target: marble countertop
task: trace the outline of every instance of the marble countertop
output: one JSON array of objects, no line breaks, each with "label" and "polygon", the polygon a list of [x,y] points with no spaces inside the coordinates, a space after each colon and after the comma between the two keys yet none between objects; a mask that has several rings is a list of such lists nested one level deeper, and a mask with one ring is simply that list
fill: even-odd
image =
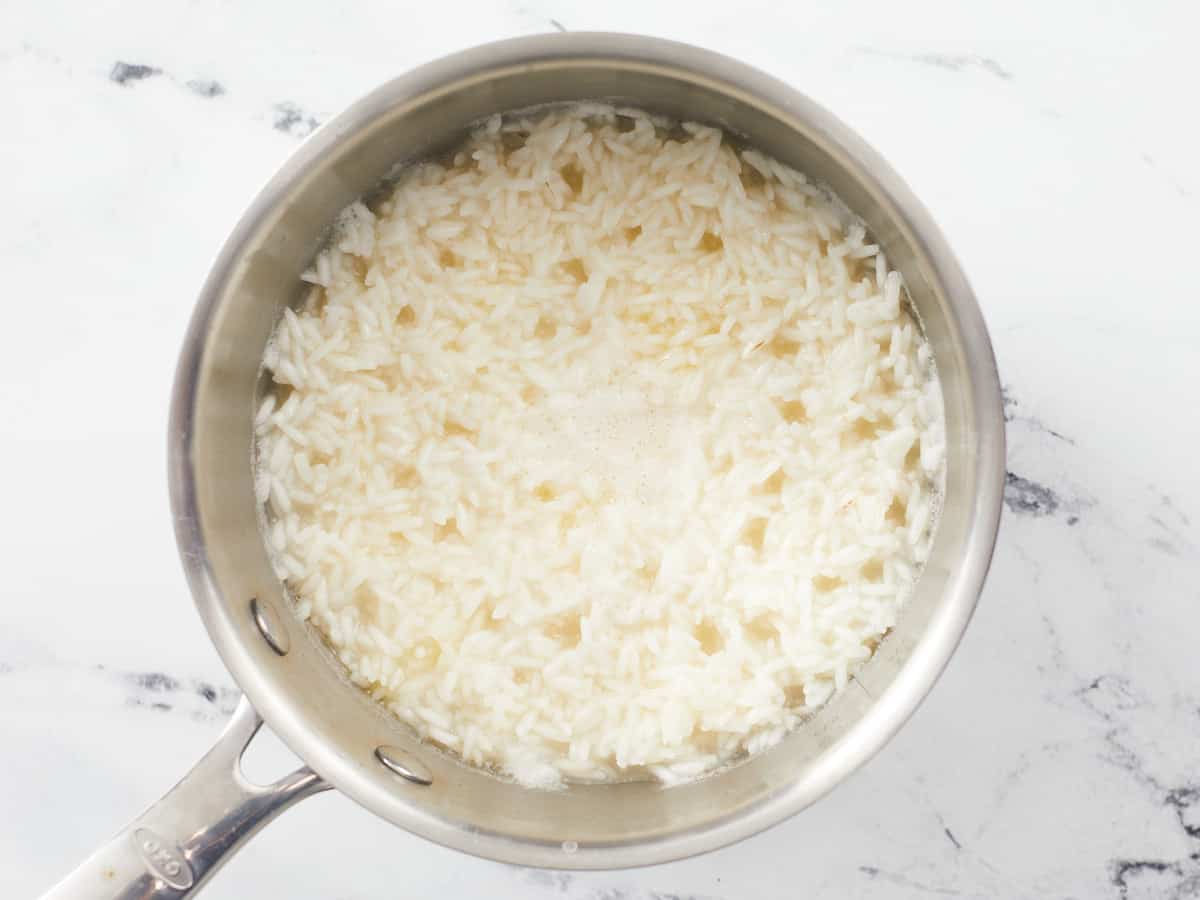
[{"label": "marble countertop", "polygon": [[[39,1],[0,6],[0,259],[6,272],[0,345],[0,546],[7,582],[0,609],[0,896],[35,896],[172,784],[217,734],[237,695],[192,607],[174,548],[165,483],[165,420],[174,362],[197,289],[216,250],[257,188],[314,127],[376,84],[412,66],[474,43],[552,29],[637,31],[696,43],[737,56],[789,81],[841,116],[889,159],[934,213],[973,281],[992,332],[1007,397],[1010,450],[1007,507],[992,572],[976,617],[946,674],[911,723],[876,759],[814,808],[740,845],[680,863],[626,872],[566,874],[518,869],[460,855],[399,831],[332,792],[304,802],[265,831],[211,883],[206,898],[494,897],[527,900],[750,900],[785,897],[1200,898],[1200,477],[1197,473],[1200,295],[1187,270],[1200,214],[1197,17],[1188,3],[1083,2],[779,4],[746,0],[714,12],[683,2],[528,0],[446,7],[366,0],[301,4],[221,0]],[[269,740],[252,751],[249,768],[277,772],[288,752]]]}]

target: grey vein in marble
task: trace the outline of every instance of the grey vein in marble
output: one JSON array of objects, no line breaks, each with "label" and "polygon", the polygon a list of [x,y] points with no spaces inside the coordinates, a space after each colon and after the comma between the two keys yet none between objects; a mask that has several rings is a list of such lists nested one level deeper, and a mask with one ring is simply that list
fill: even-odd
[{"label": "grey vein in marble", "polygon": [[283,101],[275,105],[274,110],[273,126],[276,130],[301,138],[308,136],[320,125],[320,121],[314,117],[308,114],[297,105],[289,101]]},{"label": "grey vein in marble", "polygon": [[[177,79],[160,67],[146,64],[133,63],[117,60],[110,69],[108,77],[110,81],[123,87],[128,87],[137,82],[160,76],[177,83]],[[225,87],[217,80],[200,78],[189,80],[183,83],[187,89],[198,96],[211,99],[227,93]]]},{"label": "grey vein in marble", "polygon": [[1054,515],[1062,504],[1059,497],[1051,488],[1010,472],[1006,472],[1004,499],[1005,504],[1012,513],[1036,517],[1042,517]]},{"label": "grey vein in marble", "polygon": [[1162,170],[1155,161],[1149,154],[1143,152],[1141,155],[1143,162],[1149,167],[1160,173],[1162,176],[1181,198],[1189,198],[1192,196],[1190,191],[1185,188],[1177,179],[1170,174]]},{"label": "grey vein in marble", "polygon": [[[1123,900],[1131,897],[1129,889],[1136,887],[1138,897],[1169,897],[1175,900],[1184,900],[1198,895],[1191,890],[1183,891],[1187,884],[1178,881],[1174,886],[1175,890],[1168,894],[1164,892],[1172,887],[1171,882],[1182,874],[1180,865],[1156,860],[1114,860],[1110,867],[1112,884],[1117,888],[1119,896]],[[1193,888],[1200,887],[1193,878],[1187,878]],[[1129,884],[1132,878],[1135,884]]]},{"label": "grey vein in marble", "polygon": [[151,65],[132,63],[121,61],[116,61],[110,70],[109,79],[119,85],[126,86],[134,82],[157,76],[163,73],[162,69]]},{"label": "grey vein in marble", "polygon": [[147,708],[161,712],[169,712],[179,708],[187,711],[197,718],[226,717],[232,713],[240,693],[233,688],[221,687],[199,679],[182,679],[160,672],[123,672],[115,675],[127,688],[126,704],[130,706]]},{"label": "grey vein in marble", "polygon": [[513,871],[520,875],[522,881],[547,893],[586,900],[723,900],[716,895],[669,891],[645,890],[625,885],[604,885],[586,890],[575,873],[565,871],[518,867],[513,867]]},{"label": "grey vein in marble", "polygon": [[1146,540],[1147,546],[1173,557],[1180,558],[1197,558],[1198,548],[1188,533],[1191,523],[1187,515],[1177,508],[1168,496],[1162,496],[1161,501],[1161,510],[1148,514],[1148,520],[1155,532]]},{"label": "grey vein in marble", "polygon": [[554,870],[527,868],[520,868],[516,870],[522,873],[526,881],[533,885],[560,893],[565,893],[570,890],[573,880],[572,872]]},{"label": "grey vein in marble", "polygon": [[928,884],[914,880],[900,873],[888,871],[872,866],[860,866],[859,871],[869,879],[882,881],[904,890],[921,894],[944,896],[958,896],[962,893],[957,889]]},{"label": "grey vein in marble", "polygon": [[215,80],[201,79],[194,79],[186,82],[186,87],[194,93],[202,97],[208,98],[212,98],[223,95],[226,91],[223,85]]},{"label": "grey vein in marble", "polygon": [[914,62],[952,72],[961,72],[973,69],[979,70],[1003,80],[1011,80],[1014,74],[991,57],[968,53],[958,54],[937,52],[907,53],[892,52],[870,47],[855,48],[860,52],[871,55]]},{"label": "grey vein in marble", "polygon": [[1173,807],[1180,824],[1189,837],[1200,840],[1200,787],[1188,786],[1174,789],[1167,794],[1166,801],[1167,805]]},{"label": "grey vein in marble", "polygon": [[[1153,708],[1153,702],[1137,690],[1130,678],[1120,674],[1108,673],[1096,677],[1074,693],[1083,707],[1098,718],[1104,726],[1103,742],[1107,750],[1101,757],[1152,792],[1165,810],[1169,810],[1183,833],[1192,843],[1191,852],[1179,859],[1115,858],[1109,862],[1109,879],[1121,898],[1160,896],[1179,900],[1200,897],[1200,784],[1166,785],[1151,769],[1135,742],[1137,732],[1128,717]],[[1137,894],[1130,893],[1136,886]]]},{"label": "grey vein in marble", "polygon": [[719,897],[705,894],[699,894],[651,891],[643,891],[621,887],[608,886],[599,888],[586,896],[588,900],[723,900]]},{"label": "grey vein in marble", "polygon": [[[1025,475],[1009,470],[1006,474],[1004,494],[1005,505],[1010,512],[1020,516],[1036,518],[1052,517],[1064,512],[1066,525],[1075,526],[1080,522],[1080,512],[1093,502],[1047,485]],[[1010,385],[1003,385],[1002,390],[1003,413],[1006,426],[1010,431],[1015,428],[1035,438],[1047,437],[1072,447],[1077,443],[1068,436],[1048,426],[1039,417],[1020,411],[1021,405]]]},{"label": "grey vein in marble", "polygon": [[1052,429],[1047,426],[1037,417],[1019,412],[1020,403],[1015,396],[1010,385],[1003,385],[1002,390],[1002,397],[1004,418],[1006,423],[1020,423],[1032,431],[1044,434],[1071,445],[1075,447],[1075,441],[1058,431]]},{"label": "grey vein in marble", "polygon": [[914,61],[954,71],[960,71],[974,67],[979,68],[999,78],[1006,80],[1012,79],[1012,73],[1003,67],[995,60],[989,57],[969,54],[922,53],[909,57]]}]

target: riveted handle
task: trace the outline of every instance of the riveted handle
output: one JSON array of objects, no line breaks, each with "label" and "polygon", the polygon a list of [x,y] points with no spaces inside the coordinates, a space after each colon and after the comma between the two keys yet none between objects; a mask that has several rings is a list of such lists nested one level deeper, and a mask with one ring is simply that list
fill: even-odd
[{"label": "riveted handle", "polygon": [[266,786],[251,784],[241,772],[241,757],[263,722],[244,696],[215,745],[174,788],[43,896],[43,900],[179,900],[193,895],[258,830],[295,802],[331,786],[305,766]]}]

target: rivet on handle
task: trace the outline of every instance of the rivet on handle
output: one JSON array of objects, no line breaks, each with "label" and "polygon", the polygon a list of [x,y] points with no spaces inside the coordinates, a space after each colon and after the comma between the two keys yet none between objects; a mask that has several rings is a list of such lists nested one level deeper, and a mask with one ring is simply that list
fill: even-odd
[{"label": "rivet on handle", "polygon": [[250,600],[250,609],[254,623],[266,642],[274,652],[281,656],[286,655],[290,648],[290,640],[287,632],[277,615],[269,604],[255,597]]},{"label": "rivet on handle", "polygon": [[381,746],[375,749],[375,757],[388,769],[411,783],[423,786],[431,785],[433,780],[430,772],[419,762],[411,756],[398,748],[387,746]]}]

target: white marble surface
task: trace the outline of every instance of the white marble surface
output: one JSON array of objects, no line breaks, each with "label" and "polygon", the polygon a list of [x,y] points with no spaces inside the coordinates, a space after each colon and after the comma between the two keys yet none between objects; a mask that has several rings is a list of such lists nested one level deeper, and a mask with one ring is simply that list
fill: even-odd
[{"label": "white marble surface", "polygon": [[[743,58],[789,81],[835,111],[887,156],[934,212],[973,280],[991,328],[1010,403],[1009,507],[982,606],[948,672],[914,720],[878,758],[816,807],[763,835],[703,858],[639,871],[567,875],[520,870],[456,854],[398,831],[332,793],[305,802],[264,832],[208,888],[211,899],[273,896],[322,900],[416,897],[625,900],[958,896],[972,898],[1200,898],[1200,591],[1200,478],[1197,474],[1200,301],[1192,269],[1200,210],[1197,20],[1193,4],[1131,2],[730,4],[718,14],[685,2],[526,0],[476,6],[385,2],[12,0],[0,6],[0,257],[5,273],[0,348],[0,556],[6,577],[0,608],[0,897],[35,896],[169,785],[218,732],[235,692],[192,608],[173,546],[165,482],[165,412],[175,356],[205,267],[254,191],[314,125],[390,75],[469,44],[556,28],[637,31],[699,43]],[[267,747],[252,764],[281,767],[286,750]]]}]

